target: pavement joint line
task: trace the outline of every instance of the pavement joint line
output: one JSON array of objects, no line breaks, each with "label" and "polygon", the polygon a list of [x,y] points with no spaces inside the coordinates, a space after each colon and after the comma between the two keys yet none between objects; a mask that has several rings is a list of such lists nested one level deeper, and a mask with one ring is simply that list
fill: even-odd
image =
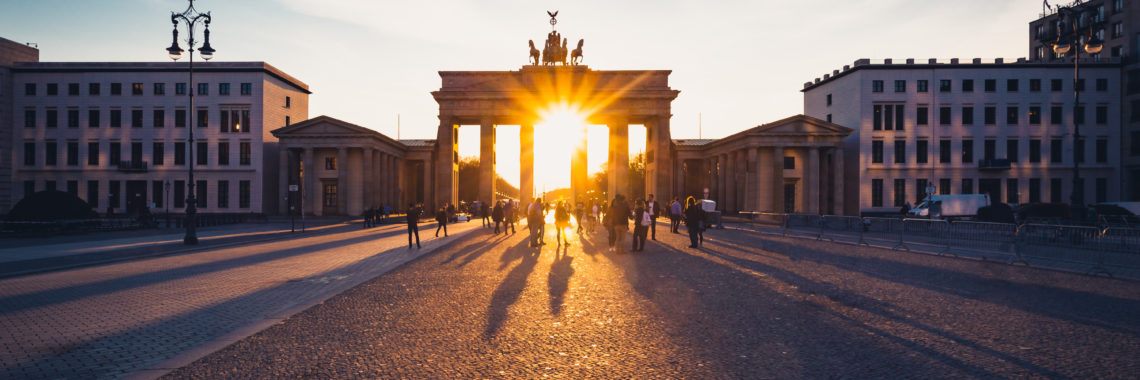
[{"label": "pavement joint line", "polygon": [[[125,380],[146,380],[159,378],[177,369],[188,365],[198,360],[288,319],[297,314],[314,306],[321,304],[335,296],[422,258],[439,250],[448,248],[467,235],[484,229],[475,228],[453,233],[446,237],[456,237],[436,246],[420,250],[418,255],[411,256],[405,261],[371,277],[354,279],[350,281],[317,293],[320,295],[304,302],[297,302],[283,310],[275,312],[254,322],[227,333],[219,337],[127,376]],[[376,253],[381,255],[396,251],[404,251],[408,248],[400,246]]]}]

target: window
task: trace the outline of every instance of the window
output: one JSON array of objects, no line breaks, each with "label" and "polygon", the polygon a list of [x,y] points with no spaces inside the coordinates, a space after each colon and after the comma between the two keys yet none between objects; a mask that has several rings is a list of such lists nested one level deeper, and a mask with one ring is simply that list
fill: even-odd
[{"label": "window", "polygon": [[337,184],[327,183],[323,185],[323,207],[337,207]]},{"label": "window", "polygon": [[906,163],[906,140],[894,140],[894,163]]},{"label": "window", "polygon": [[240,86],[240,94],[243,95],[252,95],[252,83],[241,83]]},{"label": "window", "polygon": [[[831,122],[833,122],[832,117],[832,113],[831,115],[830,113],[826,115],[826,121],[830,123]],[[286,117],[286,126],[290,125],[289,124],[289,119],[290,118]]]},{"label": "window", "polygon": [[1041,90],[1041,79],[1029,79],[1029,90],[1032,92],[1040,92]]},{"label": "window", "polygon": [[132,89],[131,91],[132,95],[139,96],[143,95],[144,87],[143,88],[143,83],[132,83]]},{"label": "window", "polygon": [[219,114],[220,118],[219,120],[220,132],[225,133],[234,132],[232,133],[244,132],[248,132],[249,122],[249,108],[244,106],[242,107],[226,107],[220,110]]},{"label": "window", "polygon": [[165,113],[163,109],[156,109],[152,111],[153,117],[153,127],[158,128],[165,128]]},{"label": "window", "polygon": [[34,83],[24,83],[24,96],[36,96],[36,84]]},{"label": "window", "polygon": [[951,141],[945,139],[939,141],[939,163],[951,163],[951,156],[952,151],[951,146]]},{"label": "window", "polygon": [[79,83],[68,83],[67,86],[67,95],[70,96],[79,96]]},{"label": "window", "polygon": [[179,180],[174,180],[172,188],[173,192],[173,196],[172,198],[175,209],[184,208],[186,203],[186,194],[187,186],[185,181]]},{"label": "window", "polygon": [[131,128],[142,128],[143,124],[143,111],[140,109],[131,109]]},{"label": "window", "polygon": [[996,107],[992,106],[984,106],[984,125],[996,125]]},{"label": "window", "polygon": [[121,160],[121,143],[117,142],[111,142],[109,145],[109,164],[113,166],[118,164]]},{"label": "window", "polygon": [[1019,80],[1017,79],[1007,79],[1007,92],[1015,92],[1019,91]]},{"label": "window", "polygon": [[204,209],[208,206],[207,197],[207,181],[203,180],[197,180],[195,184],[195,190],[196,204],[199,209]]},{"label": "window", "polygon": [[230,154],[229,149],[229,143],[224,141],[218,142],[218,165],[229,165],[229,158]]},{"label": "window", "polygon": [[1017,125],[1019,117],[1019,111],[1017,106],[1007,106],[1007,119],[1006,123],[1009,125]]},{"label": "window", "polygon": [[872,156],[872,163],[883,163],[883,140],[873,140],[872,143],[872,150],[871,148]]},{"label": "window", "polygon": [[1104,163],[1108,162],[1108,139],[1098,138],[1097,141],[1097,163]]},{"label": "window", "polygon": [[67,111],[67,124],[68,128],[79,128],[79,109],[69,108]]},{"label": "window", "polygon": [[1041,125],[1041,106],[1029,106],[1029,125]]},{"label": "window", "polygon": [[[291,97],[287,96],[285,98],[285,103],[284,108],[291,108]],[[882,85],[880,80],[880,82],[880,88]],[[882,92],[881,87],[879,92]]]},{"label": "window", "polygon": [[239,165],[247,166],[251,164],[251,143],[247,141],[243,141],[239,143]]},{"label": "window", "polygon": [[1050,124],[1059,125],[1063,123],[1063,110],[1062,106],[1056,105],[1050,107]]},{"label": "window", "polygon": [[175,83],[175,95],[186,95],[187,93],[187,84],[185,83]]},{"label": "window", "polygon": [[1117,22],[1113,24],[1112,28],[1112,37],[1114,38],[1118,38],[1122,36],[1123,34],[1123,27],[1122,22]]},{"label": "window", "polygon": [[984,80],[984,91],[987,92],[995,92],[996,90],[996,80],[994,79],[988,79]]},{"label": "window", "polygon": [[894,82],[895,92],[906,92],[906,81],[904,80],[895,80]]},{"label": "window", "polygon": [[99,181],[93,180],[87,180],[87,193],[86,202],[93,208],[97,208],[99,201],[99,193],[98,188]]},{"label": "window", "polygon": [[152,181],[151,184],[152,193],[151,198],[154,203],[154,207],[157,209],[160,209],[164,207],[165,200],[164,191],[164,181]]},{"label": "window", "polygon": [[1019,150],[1019,140],[1014,139],[1007,140],[1006,154],[1006,158],[1012,162],[1019,162],[1020,151]]},{"label": "window", "polygon": [[1037,163],[1041,162],[1041,139],[1031,139],[1029,142],[1029,162],[1033,163]]},{"label": "window", "polygon": [[900,207],[905,205],[906,201],[906,192],[905,179],[894,179],[894,197],[893,202],[895,207]]},{"label": "window", "polygon": [[223,180],[219,180],[217,183],[217,208],[229,208],[229,181]]},{"label": "window", "polygon": [[826,94],[826,105],[828,106],[832,105],[832,94]]},{"label": "window", "polygon": [[939,112],[939,121],[940,125],[951,125],[951,107],[940,107]]},{"label": "window", "polygon": [[1107,78],[1097,78],[1095,81],[1096,91],[1101,92],[1108,91],[1108,82]]},{"label": "window", "polygon": [[1085,124],[1085,117],[1084,106],[1075,106],[1074,109],[1074,123]]},{"label": "window", "polygon": [[969,79],[966,79],[962,80],[962,92],[973,92],[974,88],[974,84],[973,80]]},{"label": "window", "polygon": [[884,85],[882,80],[873,80],[872,83],[872,92],[879,93],[883,92],[883,87]]},{"label": "window", "polygon": [[1085,92],[1085,78],[1081,78],[1076,81],[1076,91],[1079,92]]},{"label": "window", "polygon": [[25,110],[24,115],[24,128],[36,128],[36,113],[35,109],[30,108]]},{"label": "window", "polygon": [[974,190],[973,179],[971,178],[963,178],[961,184],[961,194],[973,194]]},{"label": "window", "polygon": [[[285,119],[285,126],[287,126],[291,125],[291,121],[290,116],[286,116]],[[828,117],[827,121],[831,123],[831,113],[826,116]],[[900,116],[898,119],[901,126],[897,129],[902,129],[901,125],[902,119]],[[901,104],[897,109],[900,114],[902,110],[902,108]]]},{"label": "window", "polygon": [[1029,178],[1029,203],[1041,203],[1041,178]]},{"label": "window", "polygon": [[962,156],[961,154],[962,163],[968,164],[973,162],[974,145],[972,139],[964,139],[962,142]]},{"label": "window", "polygon": [[1050,193],[1051,203],[1062,203],[1062,178],[1050,178]]},{"label": "window", "polygon": [[996,158],[996,141],[991,139],[985,139],[983,142],[983,160],[992,160]]},{"label": "window", "polygon": [[101,94],[100,83],[89,83],[89,95],[96,96],[100,95]]},{"label": "window", "polygon": [[119,109],[111,109],[110,112],[110,127],[115,128],[120,128],[122,123],[121,110]]},{"label": "window", "polygon": [[1053,163],[1063,163],[1063,140],[1059,139],[1051,139],[1050,162]]},{"label": "window", "polygon": [[973,125],[974,113],[974,107],[970,106],[962,106],[962,125]]},{"label": "window", "polygon": [[929,144],[927,140],[918,140],[916,143],[916,162],[920,164],[924,164],[928,163],[929,148],[928,145]]},{"label": "window", "polygon": [[163,166],[165,162],[165,146],[164,142],[158,141],[160,142],[153,142],[152,147],[152,161],[153,165],[158,166]]},{"label": "window", "polygon": [[79,166],[79,143],[76,141],[68,141],[66,148],[66,164],[69,166]]},{"label": "window", "polygon": [[1006,180],[1006,203],[1011,204],[1016,204],[1020,203],[1019,196],[1018,188],[1019,186],[1018,179],[1014,178],[1010,178]]},{"label": "window", "polygon": [[795,157],[793,156],[785,156],[784,159],[784,169],[788,169],[791,170],[796,168],[795,161]]},{"label": "window", "polygon": [[1107,105],[1097,105],[1095,109],[1095,123],[1098,125],[1104,125],[1108,123],[1108,109]]},{"label": "window", "polygon": [[894,105],[884,105],[884,114],[883,112],[885,118],[884,123],[884,130],[892,130],[894,126],[894,111],[893,113]]},{"label": "window", "polygon": [[186,142],[176,142],[174,145],[174,165],[186,165]]},{"label": "window", "polygon": [[153,83],[153,91],[154,95],[165,95],[165,83]]},{"label": "window", "polygon": [[916,84],[916,88],[917,92],[928,92],[928,87],[929,85],[928,80],[917,80]]},{"label": "window", "polygon": [[[895,129],[900,131],[904,129],[905,124],[904,111],[904,105],[900,104],[894,106],[895,112]],[[288,126],[289,117],[287,115],[286,122]]]},{"label": "window", "polygon": [[197,114],[196,116],[197,120],[196,124],[198,128],[204,128],[208,127],[208,110],[203,108],[197,110]]},{"label": "window", "polygon": [[230,83],[219,83],[218,85],[218,89],[219,95],[230,95]]},{"label": "window", "polygon": [[58,111],[54,108],[47,108],[45,111],[45,123],[47,128],[58,128]]},{"label": "window", "polygon": [[1052,79],[1050,80],[1051,86],[1051,91],[1054,92],[1058,92],[1063,91],[1063,80],[1061,79]]},{"label": "window", "polygon": [[197,86],[197,95],[203,96],[208,95],[208,90],[209,84],[207,83],[198,83]]},{"label": "window", "polygon": [[122,83],[111,83],[110,86],[110,95],[122,95]]},{"label": "window", "polygon": [[883,179],[871,179],[871,189],[872,207],[883,207]]},{"label": "window", "polygon": [[882,130],[882,105],[873,105],[873,130]]},{"label": "window", "polygon": [[1114,13],[1121,12],[1123,9],[1123,0],[1113,0],[1113,5],[1112,9]]},{"label": "window", "polygon": [[952,84],[951,80],[948,80],[944,79],[939,81],[939,92],[951,92]]},{"label": "window", "polygon": [[1102,203],[1107,201],[1107,178],[1095,178],[1095,202]]},{"label": "window", "polygon": [[187,123],[187,113],[185,109],[175,109],[175,128],[182,128],[186,127]]},{"label": "window", "polygon": [[928,125],[929,111],[928,107],[924,106],[919,106],[916,110],[916,125]]},{"label": "window", "polygon": [[196,164],[202,166],[208,165],[208,142],[197,142],[195,149],[197,150],[196,155]]},{"label": "window", "polygon": [[58,157],[57,147],[57,143],[53,141],[49,141],[45,143],[45,166],[56,166]]},{"label": "window", "polygon": [[99,165],[100,148],[98,142],[88,142],[87,147],[87,165],[91,166],[95,166]]},{"label": "window", "polygon": [[241,180],[239,183],[239,208],[250,208],[251,190],[251,181],[245,180]]},{"label": "window", "polygon": [[100,120],[100,109],[88,109],[88,128],[98,128]]}]

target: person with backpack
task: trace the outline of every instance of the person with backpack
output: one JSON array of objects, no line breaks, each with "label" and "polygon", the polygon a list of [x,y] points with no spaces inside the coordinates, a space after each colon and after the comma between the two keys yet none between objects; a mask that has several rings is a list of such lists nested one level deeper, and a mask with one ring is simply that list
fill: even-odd
[{"label": "person with backpack", "polygon": [[505,203],[503,207],[504,219],[504,227],[503,232],[506,233],[507,227],[509,227],[512,235],[515,234],[515,225],[517,221],[517,208],[515,205],[514,201],[508,199]]},{"label": "person with backpack", "polygon": [[[502,201],[497,201],[492,211],[492,219],[494,223],[494,234],[498,235],[500,231],[500,224],[503,223],[504,215],[504,210],[502,205]],[[505,233],[505,224],[503,224],[504,230],[503,232]]]},{"label": "person with backpack", "polygon": [[686,201],[687,206],[685,210],[685,223],[688,230],[690,241],[689,248],[698,248],[698,239],[703,240],[703,236],[701,236],[702,221],[704,220],[704,212],[703,210],[693,197],[688,197]]},{"label": "person with backpack", "polygon": [[437,229],[435,233],[435,237],[439,237],[439,231],[442,229],[444,233],[444,237],[447,237],[447,231],[448,215],[447,206],[445,202],[436,212],[435,218],[437,222]]},{"label": "person with backpack", "polygon": [[566,229],[569,229],[570,217],[569,206],[566,201],[561,201],[556,204],[555,213],[556,237],[559,246],[562,246],[564,239],[566,242],[566,246],[570,246],[566,237]]},{"label": "person with backpack", "polygon": [[638,199],[633,213],[635,225],[631,252],[636,252],[643,251],[646,243],[647,232],[653,222],[645,201]]},{"label": "person with backpack", "polygon": [[528,227],[530,234],[529,239],[530,243],[529,247],[538,247],[541,245],[540,240],[540,230],[541,226],[544,222],[541,217],[542,211],[542,199],[538,198],[529,205],[527,211],[527,217]]},{"label": "person with backpack", "polygon": [[585,205],[581,202],[577,202],[575,209],[575,219],[577,223],[577,227],[576,230],[578,235],[582,234],[584,230],[585,212]]},{"label": "person with backpack", "polygon": [[656,242],[656,222],[659,212],[659,205],[656,201],[653,194],[649,194],[645,203],[646,210],[649,214],[652,221],[649,226],[650,234],[650,238]]},{"label": "person with backpack", "polygon": [[421,248],[418,233],[418,225],[420,213],[414,202],[409,204],[407,211],[407,226],[408,230],[409,250],[412,246],[412,238],[414,234],[417,249]]},{"label": "person with backpack", "polygon": [[679,226],[681,222],[682,218],[683,208],[677,197],[674,197],[670,206],[671,232],[675,234],[679,234]]}]

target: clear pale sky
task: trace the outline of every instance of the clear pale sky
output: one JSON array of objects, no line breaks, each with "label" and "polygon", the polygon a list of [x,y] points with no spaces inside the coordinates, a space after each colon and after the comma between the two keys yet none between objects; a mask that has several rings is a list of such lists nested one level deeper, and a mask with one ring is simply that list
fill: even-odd
[{"label": "clear pale sky", "polygon": [[[571,41],[585,38],[584,63],[593,69],[671,69],[670,86],[682,92],[673,104],[672,137],[698,138],[698,112],[705,138],[722,137],[759,124],[802,113],[802,84],[860,58],[1021,58],[1028,54],[1028,23],[1043,11],[1039,0],[988,0],[920,1],[911,0],[683,1],[657,0],[631,1],[494,1],[254,0],[233,1],[199,0],[194,2],[199,11],[212,11],[211,42],[220,61],[266,61],[310,85],[310,116],[327,115],[396,136],[398,113],[401,120],[400,138],[434,138],[438,123],[437,106],[429,92],[440,87],[439,70],[516,70],[527,62],[527,39],[540,44],[550,28],[546,10],[559,10],[557,30]],[[165,61],[170,39],[170,12],[185,10],[186,0],[0,0],[0,37],[39,44],[42,61]],[[460,153],[473,156],[477,150],[468,137]],[[460,137],[478,136],[464,127]],[[592,171],[598,158],[591,154]]]}]

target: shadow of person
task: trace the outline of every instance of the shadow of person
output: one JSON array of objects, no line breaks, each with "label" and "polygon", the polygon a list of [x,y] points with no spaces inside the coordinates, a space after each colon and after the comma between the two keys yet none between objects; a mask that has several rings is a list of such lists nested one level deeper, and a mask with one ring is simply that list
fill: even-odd
[{"label": "shadow of person", "polygon": [[548,285],[550,296],[550,306],[551,314],[556,316],[561,313],[565,295],[568,290],[569,281],[574,272],[572,265],[573,258],[565,250],[559,255],[557,255],[551,266],[548,278]]},{"label": "shadow of person", "polygon": [[540,251],[526,246],[526,242],[524,241],[504,251],[503,257],[512,257],[509,261],[504,259],[504,265],[512,261],[514,257],[522,257],[521,262],[510,271],[492,294],[488,310],[488,320],[483,336],[488,339],[496,336],[506,319],[509,307],[516,302],[526,286],[527,277],[532,273],[537,264]]}]

